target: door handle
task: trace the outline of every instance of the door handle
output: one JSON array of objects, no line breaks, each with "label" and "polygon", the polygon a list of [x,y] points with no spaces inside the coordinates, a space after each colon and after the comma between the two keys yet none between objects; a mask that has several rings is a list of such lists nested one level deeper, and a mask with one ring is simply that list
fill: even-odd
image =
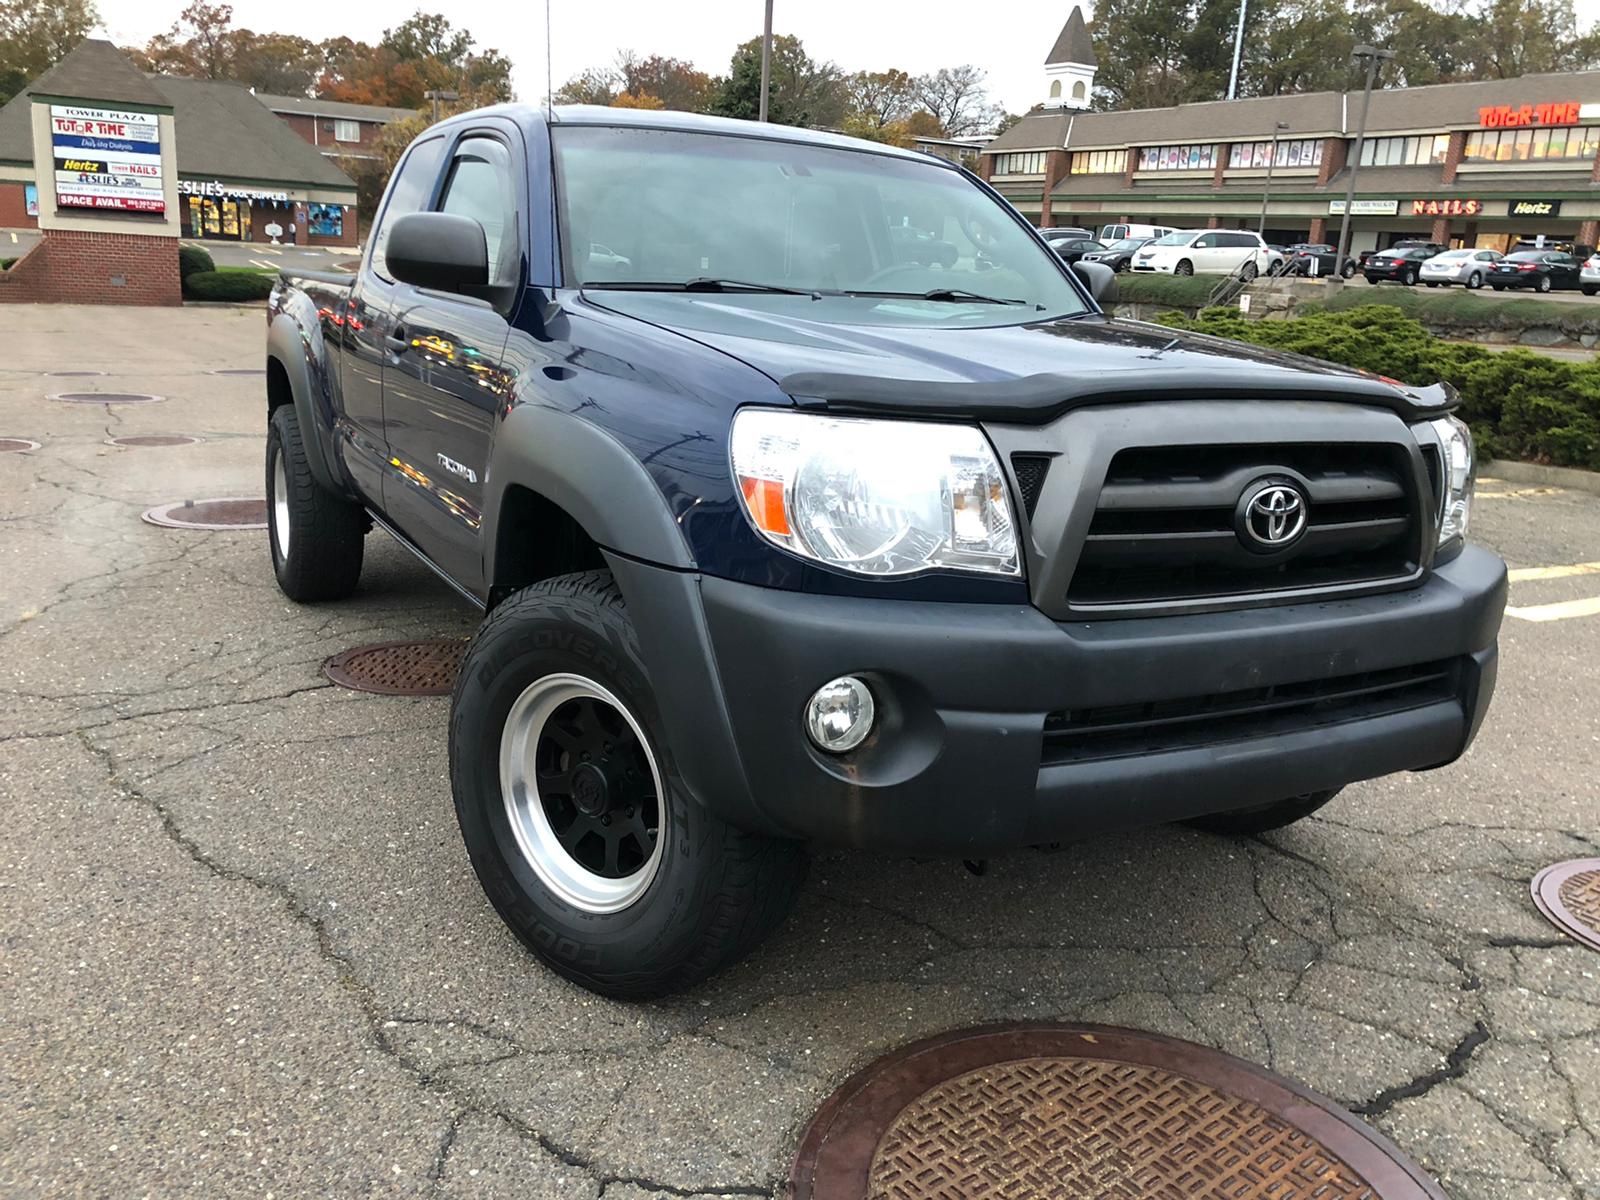
[{"label": "door handle", "polygon": [[385,338],[385,343],[392,354],[398,355],[408,350],[411,344],[404,327],[396,326]]}]

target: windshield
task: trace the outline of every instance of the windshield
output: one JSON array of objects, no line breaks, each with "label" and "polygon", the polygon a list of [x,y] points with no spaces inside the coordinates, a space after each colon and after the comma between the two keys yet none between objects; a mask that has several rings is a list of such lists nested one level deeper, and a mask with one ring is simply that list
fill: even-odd
[{"label": "windshield", "polygon": [[1435,260],[1462,260],[1472,256],[1477,252],[1470,250],[1450,250],[1435,256]]},{"label": "windshield", "polygon": [[1152,244],[1158,246],[1181,246],[1188,245],[1195,235],[1192,231],[1176,231],[1155,240]]},{"label": "windshield", "polygon": [[[924,326],[1016,324],[1085,313],[1090,306],[1064,275],[1064,268],[1010,211],[960,173],[932,162],[785,141],[655,129],[559,126],[552,128],[566,283],[600,289],[625,286],[667,292],[704,290],[708,281],[729,281],[718,302],[775,304],[808,320]],[[612,249],[611,257],[588,251],[595,243]],[[787,288],[795,295],[760,295]]]},{"label": "windshield", "polygon": [[1138,238],[1127,238],[1118,241],[1112,244],[1109,249],[1115,251],[1126,251],[1136,249],[1145,244],[1150,239]]},{"label": "windshield", "polygon": [[1545,252],[1518,252],[1507,256],[1508,261],[1521,262],[1540,262],[1544,260],[1545,256]]}]

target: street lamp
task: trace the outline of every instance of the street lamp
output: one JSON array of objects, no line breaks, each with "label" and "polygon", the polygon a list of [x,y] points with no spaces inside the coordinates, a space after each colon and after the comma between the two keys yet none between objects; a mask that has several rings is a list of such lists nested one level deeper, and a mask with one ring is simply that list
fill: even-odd
[{"label": "street lamp", "polygon": [[1279,121],[1275,123],[1272,139],[1272,147],[1265,179],[1260,217],[1258,224],[1258,235],[1264,238],[1264,232],[1273,170],[1275,165],[1277,147],[1281,133],[1289,129],[1288,123]]},{"label": "street lamp", "polygon": [[1348,251],[1350,226],[1357,174],[1363,150],[1371,96],[1380,64],[1395,57],[1394,52],[1362,44],[1354,47],[1351,61],[1366,64],[1366,76],[1357,136],[1351,160],[1339,240],[1334,261],[1341,276]]}]

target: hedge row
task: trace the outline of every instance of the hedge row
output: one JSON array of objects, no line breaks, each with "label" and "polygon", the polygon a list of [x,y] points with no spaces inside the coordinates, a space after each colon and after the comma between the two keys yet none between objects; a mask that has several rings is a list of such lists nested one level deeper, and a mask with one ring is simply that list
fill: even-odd
[{"label": "hedge row", "polygon": [[276,275],[247,270],[223,270],[193,272],[182,280],[185,297],[198,300],[242,302],[267,299],[277,279]]},{"label": "hedge row", "polygon": [[1600,303],[1578,303],[1519,297],[1492,297],[1459,289],[1410,289],[1397,286],[1350,284],[1330,298],[1300,302],[1297,313],[1348,311],[1377,304],[1393,307],[1433,328],[1517,330],[1535,326],[1558,327],[1569,332],[1600,327]]},{"label": "hedge row", "polygon": [[186,280],[193,274],[204,272],[214,272],[216,268],[213,257],[203,247],[188,245],[180,245],[178,253],[180,278]]},{"label": "hedge row", "polygon": [[1212,293],[1222,280],[1223,276],[1209,275],[1182,277],[1153,273],[1136,273],[1130,270],[1118,274],[1116,303],[1131,303],[1169,305],[1178,308],[1200,308],[1207,304]]},{"label": "hedge row", "polygon": [[1460,392],[1463,418],[1469,422],[1485,457],[1506,457],[1600,470],[1600,360],[1574,363],[1518,349],[1497,352],[1473,345],[1441,341],[1393,305],[1367,305],[1346,311],[1322,312],[1283,321],[1251,321],[1230,308],[1207,309],[1194,321],[1173,313],[1160,318],[1164,324],[1302,354],[1420,385],[1446,380]]}]

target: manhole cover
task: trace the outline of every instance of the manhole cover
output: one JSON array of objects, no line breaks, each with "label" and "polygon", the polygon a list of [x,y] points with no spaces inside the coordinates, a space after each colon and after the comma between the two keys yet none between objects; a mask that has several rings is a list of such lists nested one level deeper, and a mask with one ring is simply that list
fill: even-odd
[{"label": "manhole cover", "polygon": [[1127,1200],[1217,1198],[1256,1200],[1314,1197],[1321,1200],[1444,1200],[1444,1194],[1390,1142],[1327,1099],[1262,1068],[1202,1046],[1142,1032],[1091,1025],[1007,1025],[952,1033],[925,1040],[884,1057],[846,1082],[824,1105],[802,1137],[787,1192],[793,1200],[924,1200],[933,1196],[973,1200]]},{"label": "manhole cover", "polygon": [[183,435],[130,435],[106,439],[106,444],[121,447],[166,447],[196,444],[203,440],[198,437]]},{"label": "manhole cover", "polygon": [[49,399],[66,403],[93,404],[141,404],[158,402],[164,399],[162,396],[138,393],[104,392],[66,392],[49,395]]},{"label": "manhole cover", "polygon": [[230,368],[228,369],[215,369],[208,373],[219,376],[260,376],[265,374],[264,369],[252,368]]},{"label": "manhole cover", "polygon": [[451,694],[466,642],[455,639],[431,639],[419,641],[388,643],[356,647],[333,656],[323,663],[323,672],[333,683],[356,690],[385,695],[408,696],[442,696]]},{"label": "manhole cover", "polygon": [[85,370],[62,370],[50,371],[43,373],[49,377],[98,377],[106,375],[105,371],[83,369]]},{"label": "manhole cover", "polygon": [[142,519],[148,523],[167,528],[213,530],[266,529],[266,501],[260,498],[215,498],[183,501],[154,507],[142,513]]},{"label": "manhole cover", "polygon": [[20,452],[38,449],[41,444],[33,440],[14,438],[0,438],[0,453],[9,452]]},{"label": "manhole cover", "polygon": [[1533,900],[1543,915],[1570,937],[1592,949],[1600,949],[1600,857],[1570,861],[1547,867],[1534,878],[1531,889]]}]

